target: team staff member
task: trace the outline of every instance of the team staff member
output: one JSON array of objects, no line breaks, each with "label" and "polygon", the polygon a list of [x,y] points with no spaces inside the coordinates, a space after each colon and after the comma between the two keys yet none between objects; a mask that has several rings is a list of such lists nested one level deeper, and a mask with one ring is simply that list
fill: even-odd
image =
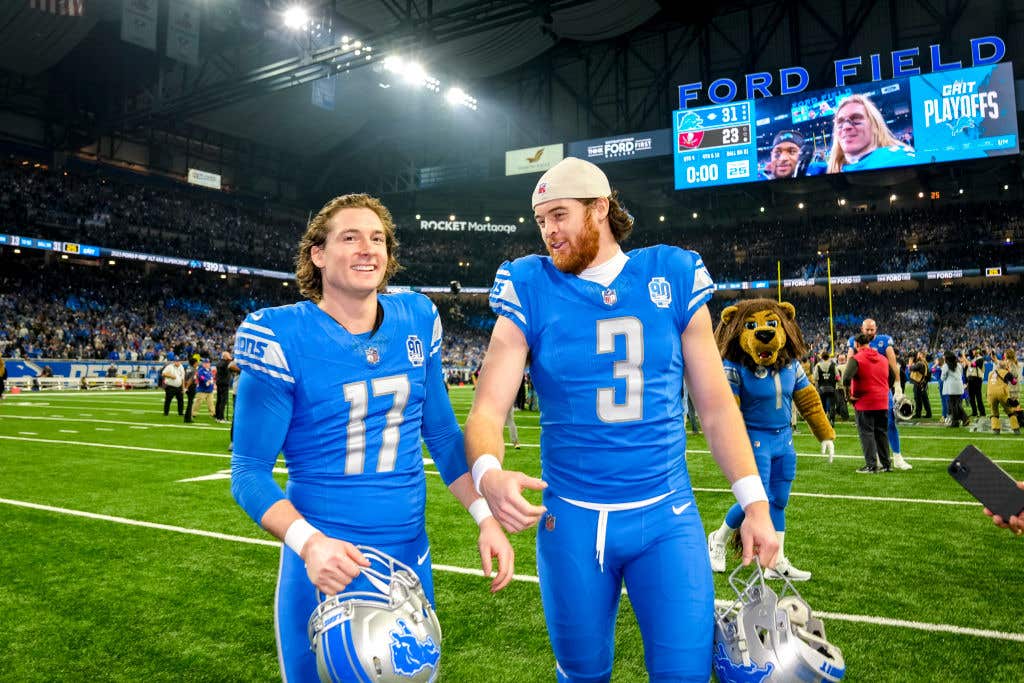
[{"label": "team staff member", "polygon": [[185,377],[185,372],[181,365],[180,359],[176,358],[171,363],[164,367],[161,373],[164,382],[165,394],[163,413],[165,416],[169,414],[169,409],[172,398],[176,400],[177,404],[178,415],[182,416],[184,412],[183,405],[182,389]]},{"label": "team staff member", "polygon": [[[275,606],[275,625],[282,676],[286,681],[316,681],[316,659],[307,636],[307,622],[317,605],[316,590],[329,595],[358,590],[368,581],[359,571],[369,563],[355,545],[368,544],[413,568],[433,602],[430,550],[424,519],[426,486],[420,442],[422,434],[444,482],[480,525],[478,545],[484,570],[490,574],[492,557],[498,557],[499,572],[491,587],[497,591],[511,580],[513,553],[507,538],[475,491],[467,469],[462,434],[444,390],[441,368],[442,331],[438,312],[428,298],[417,293],[378,294],[399,266],[393,255],[397,242],[390,212],[376,198],[354,193],[330,200],[312,220],[300,242],[296,278],[307,301],[251,313],[237,331],[234,357],[242,370],[237,395],[237,420],[232,463],[232,493],[242,508],[268,531],[283,541]],[[290,476],[284,493],[271,473],[282,450]]]},{"label": "team staff member", "polygon": [[226,422],[225,418],[229,392],[233,376],[231,371],[232,357],[229,351],[222,351],[221,358],[216,365],[215,380],[216,394],[215,417],[216,421],[221,423]]},{"label": "team staff member", "polygon": [[894,373],[884,357],[871,346],[872,337],[864,332],[855,336],[855,352],[848,362],[843,374],[845,385],[856,412],[858,432],[866,465],[857,470],[858,473],[867,474],[892,471],[887,433],[888,415],[891,411],[889,385],[894,379]]},{"label": "team staff member", "polygon": [[[714,286],[698,254],[665,245],[623,253],[618,244],[631,232],[633,221],[612,192],[604,172],[589,162],[567,157],[542,176],[533,193],[534,213],[550,257],[530,256],[500,265],[489,302],[498,315],[466,425],[466,443],[475,481],[504,527],[516,533],[542,520],[537,535],[537,558],[542,600],[559,681],[608,681],[612,669],[616,609],[624,581],[643,636],[647,670],[651,681],[701,681],[710,679],[713,626],[713,586],[704,533],[686,468],[682,387],[684,376],[699,412],[711,450],[748,515],[741,529],[746,564],[757,554],[764,565],[772,565],[779,544],[768,514],[768,503],[738,409],[727,383],[706,306]],[[502,426],[529,357],[532,380],[540,398],[542,480],[500,468],[504,449]],[[543,505],[533,505],[522,496],[522,488],[543,489]]]},{"label": "team staff member", "polygon": [[[869,338],[869,345],[881,355],[887,359],[894,380],[892,387],[893,393],[897,402],[902,400],[904,395],[900,374],[892,339],[889,335],[881,335],[877,333],[877,324],[875,320],[868,318],[862,321],[861,332]],[[912,470],[912,465],[906,462],[901,453],[901,447],[894,409],[894,398],[891,394],[888,401],[888,416],[887,433],[892,456],[892,468],[900,470]],[[855,345],[855,337],[851,336],[848,341],[851,356],[856,352]]]}]

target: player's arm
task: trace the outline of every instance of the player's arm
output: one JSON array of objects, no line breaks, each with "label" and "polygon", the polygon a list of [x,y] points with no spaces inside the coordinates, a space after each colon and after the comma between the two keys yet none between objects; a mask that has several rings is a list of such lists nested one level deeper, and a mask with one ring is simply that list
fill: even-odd
[{"label": "player's arm", "polygon": [[485,497],[496,518],[509,531],[518,532],[536,523],[545,511],[544,507],[532,504],[521,495],[522,488],[538,490],[547,486],[542,480],[530,477],[519,471],[504,471],[501,467],[504,455],[503,431],[505,418],[513,403],[523,376],[529,347],[523,333],[509,318],[499,315],[493,331],[480,373],[471,410],[465,426],[466,455],[477,490]]},{"label": "player's arm", "polygon": [[310,579],[317,588],[326,594],[339,593],[359,572],[359,566],[368,566],[368,562],[352,544],[328,537],[307,522],[288,499],[273,477],[273,468],[284,442],[292,415],[292,392],[257,378],[248,372],[240,377],[236,400],[236,426],[233,444],[231,489],[235,499],[244,510],[267,531],[282,541],[303,559]]},{"label": "player's arm", "polygon": [[886,349],[886,355],[890,370],[890,379],[893,383],[894,389],[894,397],[898,400],[902,399],[904,395],[902,377],[900,376],[899,367],[894,349],[891,344]]},{"label": "player's arm", "polygon": [[743,546],[743,564],[749,564],[755,553],[763,566],[773,566],[778,545],[777,537],[770,519],[767,496],[757,470],[750,443],[742,417],[726,378],[721,358],[714,340],[710,314],[703,304],[692,316],[681,336],[687,384],[690,388],[712,454],[716,462],[733,487],[733,491],[747,515],[740,530]]},{"label": "player's arm", "polygon": [[463,437],[444,386],[444,379],[441,367],[441,355],[438,351],[427,362],[425,400],[422,433],[432,458],[449,490],[470,514],[479,526],[478,546],[484,576],[491,576],[493,569],[493,557],[498,559],[498,571],[491,585],[491,592],[503,589],[511,581],[514,571],[514,551],[503,530],[491,512],[485,499],[476,492],[468,470]]}]

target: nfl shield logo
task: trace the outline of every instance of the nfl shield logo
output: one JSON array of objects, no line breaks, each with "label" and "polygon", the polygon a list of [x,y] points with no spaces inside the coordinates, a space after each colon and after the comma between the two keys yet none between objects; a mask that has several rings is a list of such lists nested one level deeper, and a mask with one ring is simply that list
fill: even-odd
[{"label": "nfl shield logo", "polygon": [[379,352],[377,348],[372,346],[365,349],[365,354],[367,362],[372,365],[376,365],[380,361],[380,357]]},{"label": "nfl shield logo", "polygon": [[607,289],[602,292],[602,296],[604,304],[610,306],[614,305],[617,301],[617,294],[615,290],[611,289]]}]

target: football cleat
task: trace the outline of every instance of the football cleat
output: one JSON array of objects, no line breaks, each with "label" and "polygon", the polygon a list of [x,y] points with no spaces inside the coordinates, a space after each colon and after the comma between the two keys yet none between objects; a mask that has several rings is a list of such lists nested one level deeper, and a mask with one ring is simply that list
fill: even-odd
[{"label": "football cleat", "polygon": [[[778,595],[765,583],[765,575],[756,559],[749,567],[738,566],[729,576],[729,583],[737,599],[723,608],[716,605],[716,621],[712,664],[719,683],[746,683],[750,681],[777,683],[796,681],[834,683],[845,676],[845,663],[840,649],[826,639],[822,621],[814,616],[811,609],[788,578]],[[744,571],[751,573],[744,581],[737,577]]]},{"label": "football cleat", "polygon": [[344,592],[323,598],[313,612],[308,623],[308,635],[317,663],[317,672],[322,683],[336,683],[354,681],[371,681],[375,683],[429,683],[435,681],[439,672],[441,637],[439,621],[416,574],[411,568],[385,553],[367,546],[356,546],[371,565],[360,570],[374,590]]},{"label": "football cleat", "polygon": [[899,470],[912,470],[912,465],[906,461],[900,453],[893,453],[892,464],[892,468]]},{"label": "football cleat", "polygon": [[811,572],[799,569],[792,565],[788,558],[782,557],[777,559],[776,563],[774,568],[769,568],[764,571],[765,578],[770,579],[780,579],[785,578],[794,581],[806,581],[811,579]]},{"label": "football cleat", "polygon": [[726,548],[727,538],[720,539],[717,531],[708,534],[708,546],[711,568],[713,572],[720,573],[726,571]]}]

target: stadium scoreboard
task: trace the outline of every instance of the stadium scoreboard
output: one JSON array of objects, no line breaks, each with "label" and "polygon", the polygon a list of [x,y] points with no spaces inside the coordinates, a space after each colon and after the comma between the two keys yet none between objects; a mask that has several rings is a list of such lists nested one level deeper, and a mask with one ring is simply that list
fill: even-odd
[{"label": "stadium scoreboard", "polygon": [[752,130],[753,101],[744,101],[674,112],[675,160],[675,173],[676,189],[750,181],[756,161],[756,138]]},{"label": "stadium scoreboard", "polygon": [[[674,185],[677,190],[835,173],[845,173],[1018,154],[1019,149],[1013,69],[1009,62],[867,82],[824,90],[733,101],[673,111]],[[870,124],[873,136],[887,141],[849,160],[840,148],[857,141],[850,129]],[[784,155],[778,163],[772,156],[774,139],[784,139],[800,148],[796,163],[788,163]],[[851,96],[865,111],[855,123],[842,118],[839,130],[840,106]],[[687,104],[681,92],[680,107]],[[837,130],[845,131],[840,142]]]}]

